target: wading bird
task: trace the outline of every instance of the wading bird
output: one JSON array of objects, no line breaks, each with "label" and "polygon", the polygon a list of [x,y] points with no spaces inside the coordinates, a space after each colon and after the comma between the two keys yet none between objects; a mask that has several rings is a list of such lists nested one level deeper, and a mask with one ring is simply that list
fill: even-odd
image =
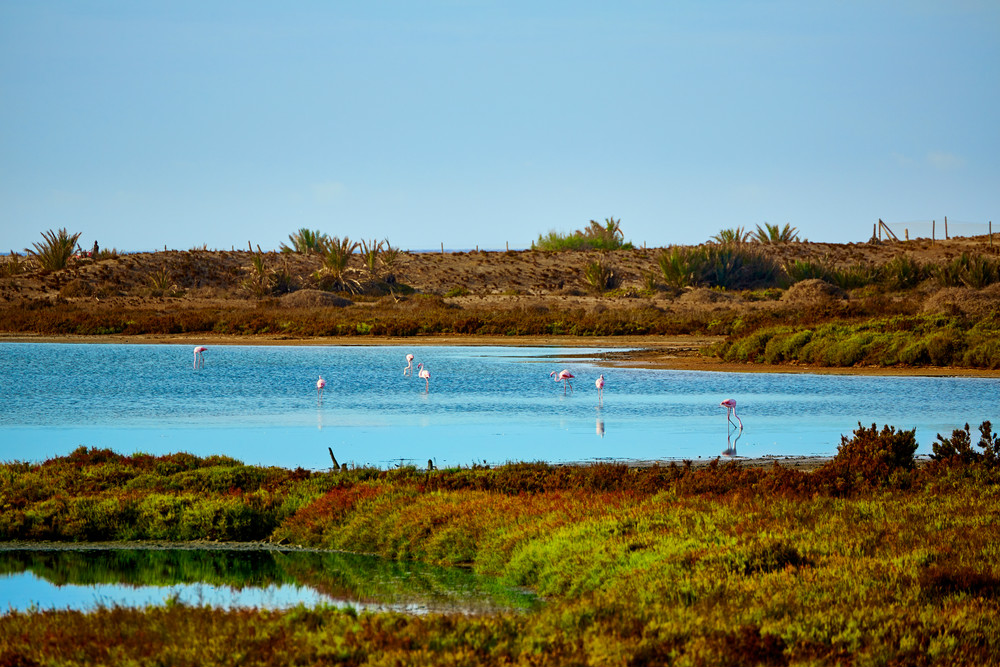
[{"label": "wading bird", "polygon": [[429,382],[430,374],[428,370],[423,367],[423,363],[417,363],[418,377],[425,379],[425,393],[429,393]]},{"label": "wading bird", "polygon": [[[727,449],[721,453],[725,456],[732,456],[736,455],[736,444],[742,435],[743,429],[742,421],[736,412],[736,401],[733,399],[728,399],[721,402],[719,406],[727,408]],[[732,440],[733,428],[738,428],[738,432],[735,440]],[[735,417],[737,424],[733,423],[731,417]]]},{"label": "wading bird", "polygon": [[719,404],[727,409],[727,420],[730,425],[737,428],[737,424],[732,423],[732,417],[736,418],[738,424],[738,428],[742,433],[743,427],[740,417],[736,413],[736,401],[733,399],[726,399]]},{"label": "wading bird", "polygon": [[572,385],[570,379],[575,377],[565,369],[558,372],[553,371],[550,375],[550,377],[554,377],[554,382],[564,382],[564,394],[565,396],[567,387],[572,391]]},{"label": "wading bird", "polygon": [[596,387],[598,391],[599,402],[603,402],[603,389],[605,385],[605,380],[603,374],[601,374],[595,383]]},{"label": "wading bird", "polygon": [[204,346],[196,346],[193,351],[194,353],[194,368],[197,369],[204,366],[204,359],[203,354],[208,348]]},{"label": "wading bird", "polygon": [[322,398],[324,389],[326,383],[321,374],[316,383],[316,387],[318,394],[319,398]]},{"label": "wading bird", "polygon": [[403,376],[412,376],[414,354],[407,354],[406,356],[407,366],[403,370]]}]

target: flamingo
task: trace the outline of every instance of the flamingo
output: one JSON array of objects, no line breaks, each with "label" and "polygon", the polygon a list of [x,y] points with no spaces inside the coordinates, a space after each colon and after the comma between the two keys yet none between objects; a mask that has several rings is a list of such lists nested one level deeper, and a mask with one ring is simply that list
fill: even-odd
[{"label": "flamingo", "polygon": [[565,396],[567,387],[572,391],[572,385],[569,380],[575,377],[565,369],[558,372],[553,371],[550,375],[550,377],[554,377],[554,382],[564,382],[564,394]]},{"label": "flamingo", "polygon": [[738,423],[739,430],[742,431],[743,427],[742,423],[739,417],[736,413],[736,401],[733,399],[726,399],[719,404],[727,409],[727,419],[729,423],[735,427],[738,424],[733,424],[731,417],[735,417]]},{"label": "flamingo", "polygon": [[597,390],[598,390],[599,402],[603,402],[603,389],[605,385],[605,380],[603,374],[601,374],[595,383]]},{"label": "flamingo", "polygon": [[204,346],[196,346],[193,351],[194,353],[194,368],[197,369],[204,366],[204,359],[203,354],[208,348]]},{"label": "flamingo", "polygon": [[326,383],[321,374],[316,383],[316,387],[318,394],[319,398],[322,398],[323,393]]},{"label": "flamingo", "polygon": [[403,370],[403,376],[412,376],[413,367],[412,363],[414,358],[414,354],[407,354],[406,356],[407,366]]},{"label": "flamingo", "polygon": [[425,393],[429,393],[429,382],[430,374],[428,370],[423,367],[423,363],[417,363],[418,377],[425,379]]}]

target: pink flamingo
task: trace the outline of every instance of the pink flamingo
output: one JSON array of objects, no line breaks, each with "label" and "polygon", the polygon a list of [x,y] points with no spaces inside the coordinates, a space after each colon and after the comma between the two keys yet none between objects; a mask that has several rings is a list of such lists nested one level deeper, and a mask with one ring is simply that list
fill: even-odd
[{"label": "pink flamingo", "polygon": [[407,354],[406,357],[407,365],[408,366],[404,367],[403,374],[405,376],[412,376],[413,367],[412,363],[414,358],[414,354]]},{"label": "pink flamingo", "polygon": [[324,388],[327,384],[321,374],[316,383],[317,392],[319,397],[322,398]]},{"label": "pink flamingo", "polygon": [[733,399],[726,399],[719,404],[727,409],[727,420],[729,424],[735,427],[737,424],[733,424],[732,417],[735,417],[738,423],[738,427],[741,433],[743,429],[742,421],[736,412],[736,401]]},{"label": "pink flamingo", "polygon": [[203,354],[208,348],[204,346],[196,346],[193,351],[194,353],[194,369],[198,369],[199,367],[203,367],[204,363],[204,359]]},{"label": "pink flamingo", "polygon": [[554,377],[554,382],[564,382],[564,394],[565,396],[567,387],[572,391],[572,385],[570,381],[574,376],[565,369],[558,372],[554,371],[550,373],[550,377]]},{"label": "pink flamingo", "polygon": [[429,393],[429,382],[430,374],[428,370],[423,367],[423,363],[417,363],[418,375],[419,378],[425,379],[425,393]]},{"label": "pink flamingo", "polygon": [[595,383],[599,396],[599,402],[603,402],[603,389],[605,385],[605,380],[603,374],[601,374]]}]

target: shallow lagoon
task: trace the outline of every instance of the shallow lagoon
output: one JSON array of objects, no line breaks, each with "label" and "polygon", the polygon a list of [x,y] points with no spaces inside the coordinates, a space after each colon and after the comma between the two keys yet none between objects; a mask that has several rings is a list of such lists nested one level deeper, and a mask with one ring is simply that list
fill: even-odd
[{"label": "shallow lagoon", "polygon": [[[919,453],[928,454],[936,434],[993,417],[1000,378],[880,377],[792,374],[743,374],[626,369],[600,365],[602,349],[542,347],[330,346],[211,346],[202,369],[193,369],[192,345],[1,343],[0,348],[0,460],[39,461],[67,453],[81,445],[111,448],[119,452],[225,454],[251,464],[322,469],[330,466],[328,446],[342,463],[387,467],[401,463],[444,466],[541,460],[551,462],[714,458],[729,446],[723,398],[735,398],[745,429],[736,447],[739,456],[832,455],[859,422],[918,429]],[[418,377],[404,377],[405,354],[411,352],[431,370],[430,391]],[[565,395],[548,373],[565,367],[576,376],[574,391]],[[607,381],[603,404],[599,406],[594,381],[603,372]],[[328,383],[321,400],[316,394],[315,381],[321,373]]]}]

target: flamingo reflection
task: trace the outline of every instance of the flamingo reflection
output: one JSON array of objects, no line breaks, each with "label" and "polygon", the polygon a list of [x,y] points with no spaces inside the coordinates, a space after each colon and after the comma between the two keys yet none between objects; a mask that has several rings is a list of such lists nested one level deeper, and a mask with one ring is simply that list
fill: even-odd
[{"label": "flamingo reflection", "polygon": [[[727,447],[721,454],[725,456],[735,456],[737,453],[736,444],[742,435],[743,431],[743,425],[741,420],[736,411],[736,401],[733,399],[726,399],[719,404],[727,409]],[[736,420],[736,424],[731,420],[734,416]],[[734,433],[736,433],[735,439],[732,438]]]}]

